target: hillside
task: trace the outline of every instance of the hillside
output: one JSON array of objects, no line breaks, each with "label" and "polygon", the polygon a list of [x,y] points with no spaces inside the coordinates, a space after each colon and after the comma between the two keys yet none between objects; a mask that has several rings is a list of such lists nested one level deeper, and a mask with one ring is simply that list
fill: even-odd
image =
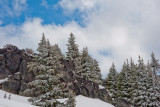
[{"label": "hillside", "polygon": [[[0,90],[0,107],[37,107],[30,104],[29,103],[28,101],[27,101],[29,97],[25,97],[13,94],[11,94],[11,99],[10,101],[8,98],[4,99],[4,95],[6,92],[7,97],[9,97],[7,96],[11,93],[9,93],[2,90]],[[76,107],[100,107],[98,106],[105,107],[114,107],[114,106],[108,103],[102,101],[98,99],[94,99],[82,96],[83,95],[80,95],[76,97]]]}]

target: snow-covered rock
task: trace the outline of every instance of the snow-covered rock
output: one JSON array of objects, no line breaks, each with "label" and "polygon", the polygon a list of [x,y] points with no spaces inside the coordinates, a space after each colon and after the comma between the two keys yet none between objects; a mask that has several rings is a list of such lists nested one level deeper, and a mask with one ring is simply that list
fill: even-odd
[{"label": "snow-covered rock", "polygon": [[6,79],[0,79],[0,83],[1,83],[8,80],[8,78],[4,78]]},{"label": "snow-covered rock", "polygon": [[101,85],[99,85],[99,89],[105,89],[105,87]]}]

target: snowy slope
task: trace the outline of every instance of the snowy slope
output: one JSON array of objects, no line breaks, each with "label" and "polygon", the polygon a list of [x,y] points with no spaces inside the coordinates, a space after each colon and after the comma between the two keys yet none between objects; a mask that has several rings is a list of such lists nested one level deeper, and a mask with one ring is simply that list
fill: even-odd
[{"label": "snowy slope", "polygon": [[109,104],[98,99],[94,99],[82,96],[83,95],[80,95],[76,97],[76,107],[115,107],[113,105]]},{"label": "snowy slope", "polygon": [[[8,99],[8,97],[10,93],[6,92],[2,90],[0,90],[0,107],[36,107],[38,106],[34,106],[30,104],[29,105],[28,98],[28,97],[19,96],[14,94],[11,94],[11,100]],[[5,92],[7,97],[5,100],[4,98]]]},{"label": "snowy slope", "polygon": [[[8,97],[10,93],[3,91],[4,90],[0,90],[0,107],[36,107],[38,106],[34,106],[30,104],[29,105],[28,98],[30,97],[26,97],[15,95],[16,94],[11,94],[11,100],[9,100]],[[114,107],[113,105],[109,104],[98,99],[94,99],[82,96],[83,95],[80,95],[76,97],[76,107]],[[5,99],[4,100],[4,96],[6,92],[7,98]]]}]

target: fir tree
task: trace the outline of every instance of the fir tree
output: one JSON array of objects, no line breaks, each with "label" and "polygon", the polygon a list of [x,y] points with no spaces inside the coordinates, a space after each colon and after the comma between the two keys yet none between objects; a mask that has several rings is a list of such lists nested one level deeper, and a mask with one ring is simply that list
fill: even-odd
[{"label": "fir tree", "polygon": [[155,86],[153,82],[154,82],[153,79],[153,72],[149,62],[148,61],[146,72],[147,73],[146,77],[147,81],[145,82],[147,82],[146,93],[146,98],[147,100],[145,102],[147,107],[159,107],[160,106],[160,102],[159,97],[160,99],[160,93],[157,91],[159,91],[157,86]]},{"label": "fir tree", "polygon": [[130,81],[132,74],[131,68],[129,63],[127,59],[127,63],[124,63],[123,66],[122,70],[119,75],[118,78],[117,84],[118,92],[118,97],[121,98],[122,98],[129,102],[131,101],[131,97],[130,92],[131,94],[131,88],[130,90],[131,85]]},{"label": "fir tree", "polygon": [[114,63],[112,63],[112,65],[110,69],[109,68],[109,73],[107,78],[106,79],[107,82],[106,87],[109,91],[111,95],[111,96],[113,99],[114,101],[117,96],[117,89],[116,85],[117,81],[118,73],[116,70]]},{"label": "fir tree", "polygon": [[90,80],[92,80],[91,70],[92,64],[92,59],[89,55],[88,53],[88,49],[87,48],[83,48],[82,55],[81,63],[82,69],[80,73],[79,74],[80,76],[86,78]]},{"label": "fir tree", "polygon": [[70,37],[68,40],[68,42],[67,46],[68,52],[66,54],[67,59],[71,61],[73,61],[77,58],[79,57],[79,53],[78,46],[75,42],[75,37],[71,32]]},{"label": "fir tree", "polygon": [[[47,42],[45,46],[40,44],[38,50],[41,50],[42,47],[44,51],[39,51],[39,54],[34,58],[34,62],[30,62],[28,65],[29,71],[33,71],[35,74],[36,75],[35,80],[29,83],[30,89],[25,90],[23,93],[30,93],[33,97],[28,100],[34,105],[41,106],[45,107],[45,106],[49,107],[53,106],[54,107],[62,107],[66,105],[64,103],[60,103],[57,99],[60,99],[69,97],[70,91],[71,91],[66,83],[60,81],[60,79],[64,74],[63,69],[63,65],[62,65],[60,60],[64,58],[62,54],[61,55],[61,51],[58,46],[58,45],[51,46],[49,42],[49,40],[47,40]],[[42,39],[40,43],[44,43],[42,42],[44,38],[42,35]]]},{"label": "fir tree", "polygon": [[97,62],[94,58],[91,70],[91,74],[93,77],[93,81],[96,83],[101,84],[102,82],[102,78],[101,80],[102,75],[101,77],[101,71],[99,67],[98,60]]},{"label": "fir tree", "polygon": [[46,49],[46,45],[47,43],[44,33],[42,34],[42,38],[39,44],[38,43],[38,47],[37,51],[41,52],[39,53],[44,53]]},{"label": "fir tree", "polygon": [[146,67],[143,61],[144,60],[140,58],[142,57],[139,57],[138,64],[138,69],[137,70],[138,74],[137,77],[138,75],[137,81],[138,81],[136,85],[137,85],[137,89],[133,90],[135,91],[135,95],[133,100],[136,107],[137,106],[146,106],[146,103],[145,103],[147,99],[146,90],[147,85],[147,81],[146,76],[147,78],[146,71]]},{"label": "fir tree", "polygon": [[67,53],[66,51],[66,59],[73,62],[75,65],[75,71],[72,72],[75,74],[76,74],[81,71],[81,63],[80,65],[81,57],[79,51],[78,46],[75,42],[75,36],[71,33],[69,38],[68,41],[67,47],[68,51]]}]

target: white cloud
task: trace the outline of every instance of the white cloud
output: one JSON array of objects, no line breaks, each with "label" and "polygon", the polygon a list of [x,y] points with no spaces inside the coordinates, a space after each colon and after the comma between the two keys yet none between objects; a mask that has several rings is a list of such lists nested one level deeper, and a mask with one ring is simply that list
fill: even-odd
[{"label": "white cloud", "polygon": [[95,8],[96,6],[96,2],[97,4],[98,0],[61,0],[59,3],[59,5],[65,9],[67,9],[67,11],[72,12],[76,10],[80,10],[82,12],[87,12]]},{"label": "white cloud", "polygon": [[15,16],[19,16],[20,15],[22,11],[24,11],[27,6],[26,0],[15,0],[9,1],[11,0],[4,0],[6,1],[1,0],[0,3],[0,8],[1,6],[0,10],[1,8],[0,12],[0,14],[1,12],[0,17],[3,17],[8,16],[6,17],[10,16],[8,17]]},{"label": "white cloud", "polygon": [[[1,31],[0,37],[2,41],[0,43],[1,47],[7,43],[11,43],[23,48],[29,47],[35,50],[43,32],[45,33],[47,38],[49,38],[52,44],[58,43],[63,51],[64,53],[66,50],[66,46],[67,42],[70,32],[73,32],[75,34],[77,43],[78,43],[80,50],[85,46],[87,46],[90,54],[100,62],[100,66],[102,70],[102,74],[104,75],[108,73],[109,68],[114,61],[116,66],[120,72],[121,66],[126,59],[132,57],[135,61],[138,59],[138,55],[141,55],[144,59],[149,60],[151,51],[155,52],[158,58],[160,58],[158,55],[160,52],[159,48],[160,42],[159,43],[160,37],[160,30],[159,32],[160,24],[160,12],[159,14],[160,9],[159,4],[160,4],[159,0],[153,0],[155,1],[147,0],[140,0],[142,1],[136,0],[132,1],[128,0],[123,1],[117,0],[116,2],[112,0],[95,0],[92,2],[88,0],[85,3],[80,0],[69,0],[67,3],[66,0],[62,0],[58,3],[60,3],[63,8],[68,9],[70,13],[77,9],[81,11],[89,11],[84,19],[86,23],[85,22],[85,27],[82,27],[73,21],[67,23],[63,25],[58,25],[52,24],[46,25],[42,25],[42,20],[38,18],[32,20],[28,20],[23,24],[19,26],[10,25],[4,27],[0,27],[0,33]],[[99,51],[108,51],[109,53],[108,55],[104,55]],[[95,7],[99,7],[100,8],[92,9]],[[8,36],[13,35],[15,36]]]}]

